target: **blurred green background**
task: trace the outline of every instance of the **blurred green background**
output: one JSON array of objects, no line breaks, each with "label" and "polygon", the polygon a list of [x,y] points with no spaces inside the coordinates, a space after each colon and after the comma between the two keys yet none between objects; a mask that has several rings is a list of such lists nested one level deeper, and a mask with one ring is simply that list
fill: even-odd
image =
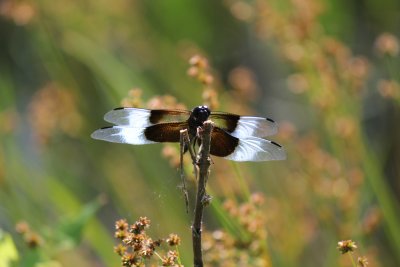
[{"label": "blurred green background", "polygon": [[[0,230],[0,266],[88,266],[120,266],[119,258],[113,251],[114,222],[123,217],[132,223],[140,216],[146,216],[152,220],[151,232],[155,239],[176,232],[182,239],[180,251],[184,266],[190,266],[192,259],[190,229],[192,213],[186,214],[181,191],[179,170],[162,155],[163,145],[133,146],[106,143],[90,139],[91,131],[107,125],[102,118],[106,112],[123,104],[132,88],[141,88],[140,105],[146,107],[155,102],[179,102],[190,108],[204,103],[205,92],[213,91],[218,99],[215,107],[221,111],[271,117],[280,124],[280,133],[271,139],[283,145],[288,153],[287,161],[259,163],[233,163],[214,158],[208,186],[215,202],[205,213],[204,224],[207,230],[223,229],[235,236],[226,220],[236,221],[219,203],[229,200],[239,203],[248,201],[248,192],[261,192],[266,200],[262,210],[267,236],[262,241],[267,245],[265,266],[352,266],[348,257],[340,255],[336,248],[339,240],[352,239],[359,245],[355,255],[367,256],[371,266],[400,266],[400,125],[399,46],[400,4],[399,0],[365,1],[288,0],[162,1],[94,1],[0,0]],[[197,53],[208,58],[214,82],[207,87],[187,74],[190,58]],[[15,230],[15,224],[24,220],[40,237],[40,247],[32,250]],[[192,203],[195,184],[188,180]],[[249,258],[247,266],[255,266]],[[221,261],[219,266],[231,266]]]}]

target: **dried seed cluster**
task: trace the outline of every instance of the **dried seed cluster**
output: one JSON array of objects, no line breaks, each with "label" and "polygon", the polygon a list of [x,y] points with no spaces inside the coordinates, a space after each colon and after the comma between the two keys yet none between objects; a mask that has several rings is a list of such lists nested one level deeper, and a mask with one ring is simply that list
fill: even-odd
[{"label": "dried seed cluster", "polygon": [[175,247],[175,250],[168,250],[165,256],[162,256],[155,251],[157,250],[165,240],[161,239],[154,240],[147,235],[146,231],[150,226],[150,220],[146,217],[140,217],[136,222],[130,225],[128,223],[124,218],[115,222],[115,238],[119,239],[121,243],[114,247],[114,251],[121,257],[121,263],[123,267],[138,266],[145,266],[146,261],[152,261],[161,262],[161,266],[181,266],[177,249],[177,247],[180,243],[180,238],[175,234],[170,234],[165,243],[166,243],[171,247]]},{"label": "dried seed cluster", "polygon": [[[358,248],[355,242],[351,240],[343,240],[338,242],[338,246],[337,249],[343,254],[350,253],[348,252],[352,253]],[[362,256],[359,256],[357,259],[357,266],[360,267],[366,267],[369,263],[366,257]]]},{"label": "dried seed cluster", "polygon": [[218,93],[212,85],[215,79],[211,72],[207,58],[199,55],[193,55],[189,60],[190,67],[187,72],[189,76],[194,78],[198,81],[204,85],[202,96],[203,100],[203,104],[209,106],[214,111],[219,105],[218,97]]},{"label": "dried seed cluster", "polygon": [[24,221],[20,221],[22,222],[18,222],[15,227],[16,231],[23,236],[25,243],[31,248],[35,248],[41,246],[43,243],[44,242],[42,238],[39,234],[32,230],[31,229],[28,223]]},{"label": "dried seed cluster", "polygon": [[266,218],[263,211],[264,197],[261,193],[256,193],[251,196],[247,202],[239,204],[234,201],[229,200],[224,203],[224,207],[232,217],[232,221],[238,222],[241,235],[235,235],[221,229],[210,232],[205,231],[203,240],[204,258],[205,262],[211,266],[270,266],[268,252],[266,249],[266,240],[267,236],[266,225]]},{"label": "dried seed cluster", "polygon": [[350,240],[343,240],[338,242],[338,250],[343,254],[350,252],[353,252],[357,247],[354,241]]}]

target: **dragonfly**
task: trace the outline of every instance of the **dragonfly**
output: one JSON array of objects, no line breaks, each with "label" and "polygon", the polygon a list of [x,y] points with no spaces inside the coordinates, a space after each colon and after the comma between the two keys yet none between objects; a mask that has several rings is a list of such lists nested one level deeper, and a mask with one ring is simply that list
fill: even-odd
[{"label": "dragonfly", "polygon": [[278,130],[277,123],[273,120],[269,118],[250,116],[242,116],[230,113],[216,111],[212,112],[207,106],[197,106],[191,110],[159,109],[149,109],[122,107],[112,110],[105,114],[104,120],[115,125],[104,127],[97,130],[92,133],[91,138],[110,142],[136,145],[140,145],[170,142],[180,142],[181,135],[180,131],[187,129],[190,140],[196,140],[197,145],[201,143],[201,139],[197,138],[197,128],[202,126],[205,121],[210,120],[215,124],[211,133],[210,154],[212,155],[234,161],[259,161],[282,160],[286,159],[286,153],[283,147],[277,143],[263,138],[276,134]]}]

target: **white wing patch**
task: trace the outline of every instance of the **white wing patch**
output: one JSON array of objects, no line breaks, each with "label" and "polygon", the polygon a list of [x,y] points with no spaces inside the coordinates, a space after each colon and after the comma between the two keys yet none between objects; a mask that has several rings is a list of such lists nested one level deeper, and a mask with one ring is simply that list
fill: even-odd
[{"label": "white wing patch", "polygon": [[259,137],[263,137],[270,136],[276,134],[278,130],[277,128],[277,124],[272,120],[260,117],[241,116],[239,120],[236,129],[230,135],[240,138],[247,138],[252,136]]},{"label": "white wing patch", "polygon": [[91,137],[95,139],[102,140],[110,142],[119,143],[123,143],[135,145],[149,144],[156,143],[147,139],[144,134],[145,128],[134,128],[119,126],[110,127],[99,129],[92,133]]},{"label": "white wing patch", "polygon": [[112,110],[105,114],[104,119],[106,121],[117,125],[134,127],[141,128],[153,125],[149,120],[151,114],[151,110],[135,108],[123,108],[117,109]]},{"label": "white wing patch", "polygon": [[256,137],[247,137],[249,138],[239,140],[239,143],[233,153],[223,158],[235,161],[261,161],[278,160],[282,160],[286,159],[286,154],[283,148],[271,141],[264,139]]}]

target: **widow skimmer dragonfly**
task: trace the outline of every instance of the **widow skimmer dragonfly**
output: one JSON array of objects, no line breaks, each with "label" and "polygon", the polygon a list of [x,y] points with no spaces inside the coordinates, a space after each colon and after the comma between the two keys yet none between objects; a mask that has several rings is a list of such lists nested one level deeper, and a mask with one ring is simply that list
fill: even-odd
[{"label": "widow skimmer dragonfly", "polygon": [[92,138],[111,142],[138,145],[149,144],[161,142],[180,142],[180,130],[187,129],[188,131],[190,140],[196,139],[197,127],[202,126],[204,121],[209,120],[213,121],[215,125],[211,133],[211,137],[210,154],[216,156],[235,161],[257,161],[282,160],[286,158],[286,154],[283,148],[275,142],[264,139],[264,137],[276,134],[277,130],[277,125],[272,119],[259,117],[245,116],[222,112],[211,112],[207,106],[198,106],[191,111],[183,110],[161,109],[121,108],[117,108],[106,113],[104,117],[105,121],[115,124],[115,126],[104,127],[93,132],[91,136]]}]

